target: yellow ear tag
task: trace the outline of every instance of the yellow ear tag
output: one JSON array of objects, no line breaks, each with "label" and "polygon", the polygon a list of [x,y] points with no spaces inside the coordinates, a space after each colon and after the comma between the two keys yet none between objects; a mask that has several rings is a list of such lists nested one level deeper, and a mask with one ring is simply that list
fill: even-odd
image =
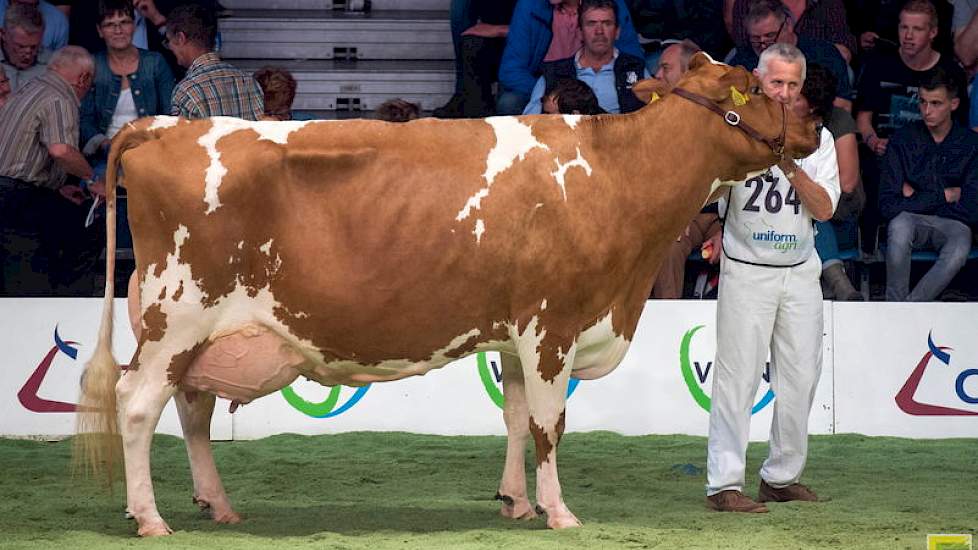
[{"label": "yellow ear tag", "polygon": [[749,102],[749,96],[740,92],[733,86],[731,86],[731,97],[733,101],[735,106],[743,106]]},{"label": "yellow ear tag", "polygon": [[661,99],[661,97],[655,92],[653,92],[650,98],[649,103],[653,103]]}]

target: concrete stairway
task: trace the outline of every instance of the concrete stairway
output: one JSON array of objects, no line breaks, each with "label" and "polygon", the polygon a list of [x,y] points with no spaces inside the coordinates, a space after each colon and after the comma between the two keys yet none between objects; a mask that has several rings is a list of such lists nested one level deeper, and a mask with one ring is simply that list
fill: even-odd
[{"label": "concrete stairway", "polygon": [[[253,71],[265,65],[279,66],[290,70],[299,83],[294,109],[313,113],[323,118],[348,118],[366,115],[384,101],[397,97],[420,104],[423,110],[429,111],[445,103],[453,92],[454,80],[453,52],[448,19],[448,0],[373,0],[371,12],[346,11],[342,1],[318,0],[223,0],[230,13],[220,21],[222,40],[221,53],[224,58],[245,70]],[[356,4],[363,0],[345,0]]]}]

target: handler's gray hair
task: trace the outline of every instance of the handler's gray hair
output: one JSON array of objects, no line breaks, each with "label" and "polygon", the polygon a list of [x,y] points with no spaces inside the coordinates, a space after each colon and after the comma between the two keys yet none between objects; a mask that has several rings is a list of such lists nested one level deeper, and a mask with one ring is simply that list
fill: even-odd
[{"label": "handler's gray hair", "polygon": [[796,46],[785,43],[778,42],[773,44],[763,51],[760,56],[757,68],[760,75],[763,76],[768,72],[770,61],[776,58],[784,62],[800,65],[802,82],[806,79],[807,70],[806,59],[804,55]]}]

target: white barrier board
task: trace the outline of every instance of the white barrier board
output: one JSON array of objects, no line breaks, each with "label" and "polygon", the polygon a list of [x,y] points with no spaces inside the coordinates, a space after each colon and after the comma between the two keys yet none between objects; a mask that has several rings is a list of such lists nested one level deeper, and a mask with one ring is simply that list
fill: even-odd
[{"label": "white barrier board", "polygon": [[[213,439],[252,439],[285,432],[315,434],[365,430],[459,435],[504,434],[497,354],[469,357],[423,376],[358,388],[326,388],[304,380],[296,381],[288,391],[274,393],[228,414],[228,401],[219,400],[212,426]],[[715,344],[715,301],[649,301],[631,347],[620,367],[600,380],[573,382],[567,409],[567,431],[609,430],[625,434],[706,434]],[[101,308],[100,299],[0,299],[0,344],[6,352],[6,365],[0,374],[0,435],[70,435],[74,428],[74,412],[62,412],[76,403],[82,366],[94,348]],[[811,418],[811,433],[833,433],[833,367],[832,336],[828,330],[822,378]],[[757,396],[750,437],[755,440],[767,440],[773,405],[769,384],[763,379]],[[115,356],[125,364],[135,349],[122,300],[116,300]],[[172,403],[166,410],[158,432],[181,434]],[[832,327],[831,304],[826,304],[826,327]]]},{"label": "white barrier board", "polygon": [[837,433],[853,432],[871,435],[887,435],[921,438],[978,437],[978,308],[978,304],[931,303],[925,304],[896,303],[886,304],[839,303],[835,305],[835,394]]},{"label": "white barrier board", "polygon": [[[0,372],[0,436],[64,436],[75,432],[75,415],[73,411],[78,401],[80,376],[95,347],[103,303],[102,299],[44,298],[0,298],[0,349],[2,353]],[[132,356],[136,346],[129,323],[125,299],[116,299],[114,310],[113,353],[117,361],[125,365]],[[211,427],[212,440],[228,440],[232,438],[231,421],[227,401],[218,399]],[[164,409],[157,432],[174,435],[183,435],[173,402]]]}]

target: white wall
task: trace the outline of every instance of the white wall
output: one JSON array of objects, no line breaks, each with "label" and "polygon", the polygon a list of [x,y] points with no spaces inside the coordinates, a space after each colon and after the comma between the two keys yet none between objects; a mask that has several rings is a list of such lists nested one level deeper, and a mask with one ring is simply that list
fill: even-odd
[{"label": "white wall", "polygon": [[[810,421],[812,434],[846,432],[926,438],[978,437],[978,402],[978,375],[978,340],[973,336],[978,304],[941,304],[825,303],[825,362]],[[630,351],[618,369],[603,379],[580,382],[568,402],[567,427],[569,431],[610,430],[625,434],[707,434],[708,412],[695,401],[694,393],[710,394],[715,343],[715,301],[661,301],[648,302]],[[499,388],[492,375],[493,353],[485,358],[490,390],[483,383],[475,355],[424,376],[372,386],[365,391],[342,387],[329,417],[314,418],[299,411],[278,392],[229,413],[226,400],[219,400],[212,427],[213,439],[252,439],[285,432],[315,434],[362,430],[393,430],[438,434],[505,434],[500,410],[489,396]],[[11,436],[61,436],[73,433],[74,412],[43,412],[39,399],[75,404],[82,367],[94,348],[101,308],[100,299],[0,299],[0,345],[5,357],[0,373],[0,434]],[[941,415],[907,414],[894,399],[929,350],[928,333],[938,347],[951,348],[949,365],[934,357],[925,363],[909,411],[933,413],[938,405]],[[116,300],[115,355],[122,363],[128,362],[135,347],[125,316],[125,301]],[[325,401],[332,390],[303,380],[292,385],[297,396],[314,403]],[[773,405],[770,401],[753,416],[751,438],[766,440]],[[23,389],[52,349],[50,368],[36,392]],[[158,432],[180,435],[179,425],[171,403],[164,415]],[[687,333],[689,372],[693,390],[683,378],[681,348]],[[79,343],[59,348],[53,340],[56,328],[61,340]],[[759,403],[770,388],[762,381],[758,394]],[[357,397],[358,401],[343,412],[339,410]],[[77,348],[77,360],[65,352]],[[23,403],[18,394],[30,394]]]}]

